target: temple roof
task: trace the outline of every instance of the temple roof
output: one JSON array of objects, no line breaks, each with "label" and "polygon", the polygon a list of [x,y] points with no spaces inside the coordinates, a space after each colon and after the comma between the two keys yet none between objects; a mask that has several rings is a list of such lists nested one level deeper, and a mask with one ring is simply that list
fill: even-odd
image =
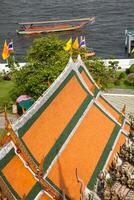
[{"label": "temple roof", "polygon": [[[93,189],[96,180],[99,173],[108,166],[113,158],[113,154],[119,147],[123,140],[124,141],[128,134],[129,124],[126,119],[124,114],[109,103],[102,94],[100,89],[93,79],[91,75],[79,55],[77,61],[74,63],[71,58],[64,70],[53,84],[41,96],[23,116],[18,119],[16,123],[12,126],[19,140],[35,164],[39,167],[43,159],[43,176],[45,181],[55,190],[60,194],[62,194],[63,189],[68,199],[79,199],[80,197],[79,186],[76,179],[75,170],[77,169],[85,184],[89,189]],[[25,194],[26,198],[34,194],[33,199],[39,194],[39,199],[51,199],[46,191],[45,195],[42,191],[43,188],[35,177],[25,165],[21,158],[21,155],[16,155],[13,147],[11,148],[2,159],[1,170],[1,175],[9,187],[15,197],[19,200]]]}]

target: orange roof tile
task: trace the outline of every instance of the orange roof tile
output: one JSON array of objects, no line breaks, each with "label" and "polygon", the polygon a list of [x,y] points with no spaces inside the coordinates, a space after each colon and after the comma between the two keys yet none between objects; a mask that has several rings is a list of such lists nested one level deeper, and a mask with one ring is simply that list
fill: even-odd
[{"label": "orange roof tile", "polygon": [[75,169],[78,168],[78,170],[86,185],[91,177],[95,168],[96,168],[98,160],[100,159],[100,157],[115,126],[114,122],[113,122],[107,117],[94,105],[93,105],[76,131],[74,135],[69,142],[69,143],[57,161],[52,168],[48,176],[61,190],[65,189],[67,195],[72,197],[70,198],[73,199],[78,199],[80,198],[79,194],[79,185],[76,180],[75,173]]},{"label": "orange roof tile", "polygon": [[10,184],[19,195],[21,198],[25,194],[27,195],[35,184],[36,182],[36,181],[31,173],[24,165],[20,159],[16,154],[12,159],[2,170],[2,172]]},{"label": "orange roof tile", "polygon": [[46,109],[38,118],[26,133],[23,137],[23,139],[25,143],[38,162],[40,162],[43,157],[47,154],[58,138],[73,116],[84,100],[86,98],[87,94],[83,89],[76,78],[77,77],[73,77],[64,87],[64,89],[60,92]]},{"label": "orange roof tile", "polygon": [[39,198],[38,200],[51,200],[53,198],[50,198],[47,194],[43,193]]}]

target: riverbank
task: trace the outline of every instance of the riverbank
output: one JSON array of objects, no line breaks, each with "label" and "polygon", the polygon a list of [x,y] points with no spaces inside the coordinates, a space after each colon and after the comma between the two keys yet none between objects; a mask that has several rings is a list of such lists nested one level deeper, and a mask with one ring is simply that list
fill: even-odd
[{"label": "riverbank", "polygon": [[[117,61],[118,63],[118,69],[116,70],[124,71],[129,68],[133,63],[134,65],[134,59],[103,59],[104,62],[106,66],[108,66],[110,61],[114,62]],[[7,63],[0,63],[0,71],[1,73],[4,69],[5,72],[11,71],[10,70],[7,65]],[[27,63],[19,63],[20,67],[22,67]]]}]

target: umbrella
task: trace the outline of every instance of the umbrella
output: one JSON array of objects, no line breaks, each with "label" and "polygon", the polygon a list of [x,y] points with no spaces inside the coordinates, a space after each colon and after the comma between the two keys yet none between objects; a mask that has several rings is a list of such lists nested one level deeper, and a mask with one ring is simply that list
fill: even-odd
[{"label": "umbrella", "polygon": [[32,98],[30,96],[26,95],[22,95],[20,96],[16,99],[16,103],[20,103],[22,101],[30,100]]}]

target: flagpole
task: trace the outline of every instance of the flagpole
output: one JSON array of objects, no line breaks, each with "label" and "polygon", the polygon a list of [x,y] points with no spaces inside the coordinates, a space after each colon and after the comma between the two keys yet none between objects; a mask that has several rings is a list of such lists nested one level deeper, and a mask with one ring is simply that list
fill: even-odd
[{"label": "flagpole", "polygon": [[6,66],[8,67],[9,66],[8,59],[7,57],[6,62]]}]

